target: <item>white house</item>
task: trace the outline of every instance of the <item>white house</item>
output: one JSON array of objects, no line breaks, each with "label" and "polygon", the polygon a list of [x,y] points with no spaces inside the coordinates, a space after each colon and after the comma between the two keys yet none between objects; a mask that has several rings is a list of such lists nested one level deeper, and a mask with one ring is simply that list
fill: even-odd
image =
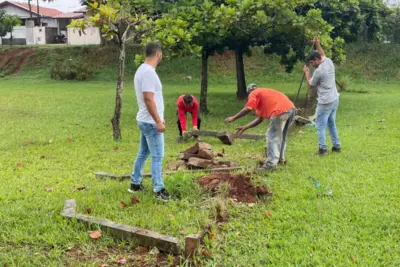
[{"label": "white house", "polygon": [[[86,9],[81,9],[71,13],[64,13],[56,9],[51,8],[39,7],[39,13],[36,5],[31,4],[32,16],[32,21],[28,3],[24,3],[8,1],[2,1],[0,4],[0,9],[4,10],[7,14],[19,16],[23,24],[19,27],[15,27],[13,34],[13,44],[24,45],[24,44],[33,45],[33,44],[37,45],[57,43],[57,36],[63,35],[68,39],[68,44],[75,45],[96,44],[100,44],[101,42],[100,32],[98,28],[88,28],[85,35],[79,35],[78,32],[67,28],[72,19],[78,19],[86,17]],[[0,44],[6,44],[10,43],[11,34],[9,34],[3,38],[3,43],[0,38]],[[40,18],[40,25],[38,25],[38,13]]]},{"label": "white house", "polygon": [[[0,4],[0,9],[4,10],[8,14],[13,15],[17,15],[22,21],[22,25],[25,25],[26,20],[30,19],[30,15],[29,6],[27,3],[17,2],[6,1],[2,1]],[[35,26],[53,27],[57,27],[57,21],[54,17],[58,15],[64,13],[56,9],[41,7],[39,7],[39,12],[41,25],[37,25]],[[32,14],[32,18],[35,19],[38,17],[37,9],[38,9],[36,5],[31,4]]]}]

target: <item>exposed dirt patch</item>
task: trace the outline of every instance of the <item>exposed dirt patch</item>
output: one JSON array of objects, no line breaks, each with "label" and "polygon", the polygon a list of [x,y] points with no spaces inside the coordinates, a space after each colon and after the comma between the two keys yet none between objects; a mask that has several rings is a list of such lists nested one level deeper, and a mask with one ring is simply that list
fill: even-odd
[{"label": "exposed dirt patch", "polygon": [[22,48],[20,49],[12,49],[8,51],[1,53],[0,68],[0,72],[2,72],[6,75],[14,74],[19,72],[25,64],[27,60],[35,54],[34,50],[31,48]]},{"label": "exposed dirt patch", "polygon": [[102,251],[96,251],[75,247],[67,249],[66,253],[69,258],[81,263],[95,264],[97,266],[138,266],[142,267],[159,266],[176,266],[180,264],[180,260],[179,257],[173,257],[163,253],[155,253],[144,247],[139,246],[135,248],[116,246],[109,246]]},{"label": "exposed dirt patch", "polygon": [[228,194],[229,197],[236,199],[240,202],[249,203],[256,202],[258,196],[269,196],[273,193],[264,186],[258,186],[252,185],[250,181],[250,177],[240,174],[218,173],[214,173],[216,174],[211,174],[200,179],[199,182],[201,186],[210,190],[215,194],[218,190],[220,183],[229,183],[230,187]]}]

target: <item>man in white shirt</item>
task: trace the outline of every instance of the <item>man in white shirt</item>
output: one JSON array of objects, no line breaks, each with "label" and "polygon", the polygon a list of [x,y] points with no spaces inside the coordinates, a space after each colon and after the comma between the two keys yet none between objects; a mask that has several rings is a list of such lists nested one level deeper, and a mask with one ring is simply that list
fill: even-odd
[{"label": "man in white shirt", "polygon": [[145,163],[150,154],[152,159],[151,166],[153,189],[156,194],[156,198],[163,200],[170,200],[170,195],[166,190],[163,182],[162,173],[162,163],[164,155],[164,133],[165,129],[164,118],[164,103],[162,91],[162,84],[155,70],[162,60],[162,50],[160,45],[156,43],[149,43],[146,47],[146,60],[136,71],[134,79],[134,84],[139,111],[136,118],[141,134],[139,151],[135,161],[133,171],[131,175],[132,180],[130,188],[128,190],[131,194],[145,189],[142,184],[142,174]]},{"label": "man in white shirt", "polygon": [[336,114],[339,104],[339,94],[336,87],[335,67],[331,59],[327,58],[320,44],[318,37],[314,37],[313,42],[317,49],[317,51],[311,52],[307,59],[307,63],[314,67],[315,69],[312,77],[310,77],[310,71],[308,67],[304,66],[303,70],[305,74],[307,83],[309,88],[316,87],[317,91],[317,100],[318,102],[316,110],[316,126],[318,134],[319,148],[317,155],[322,156],[327,155],[327,149],[325,128],[328,127],[332,142],[332,152],[341,153],[341,146],[336,126]]}]

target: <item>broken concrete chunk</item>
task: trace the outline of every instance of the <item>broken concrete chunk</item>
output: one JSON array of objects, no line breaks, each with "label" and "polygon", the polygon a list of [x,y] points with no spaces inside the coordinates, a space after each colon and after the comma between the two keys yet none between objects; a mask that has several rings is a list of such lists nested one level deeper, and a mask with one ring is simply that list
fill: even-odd
[{"label": "broken concrete chunk", "polygon": [[214,155],[212,151],[210,150],[202,149],[201,148],[196,156],[200,158],[211,160],[214,158]]},{"label": "broken concrete chunk", "polygon": [[190,157],[187,164],[189,165],[189,166],[201,168],[208,168],[209,166],[213,165],[213,162],[214,161],[205,159],[193,157],[191,159]]},{"label": "broken concrete chunk", "polygon": [[233,140],[234,136],[233,134],[225,132],[222,133],[219,133],[217,136],[221,141],[223,144],[229,145],[232,145]]},{"label": "broken concrete chunk", "polygon": [[197,234],[193,234],[195,235],[189,235],[185,237],[185,247],[184,254],[185,258],[189,258],[193,257],[197,250],[200,246],[201,240],[201,236]]}]

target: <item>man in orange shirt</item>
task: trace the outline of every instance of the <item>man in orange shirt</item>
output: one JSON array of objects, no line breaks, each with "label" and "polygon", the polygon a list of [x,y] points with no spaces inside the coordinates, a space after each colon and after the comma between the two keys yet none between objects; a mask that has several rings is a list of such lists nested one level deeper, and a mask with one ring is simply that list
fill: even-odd
[{"label": "man in orange shirt", "polygon": [[245,107],[237,114],[231,117],[226,118],[224,123],[229,123],[247,114],[254,109],[258,118],[246,125],[239,127],[236,135],[239,136],[245,131],[258,125],[265,119],[269,119],[269,124],[266,135],[267,141],[267,158],[261,169],[275,170],[278,163],[281,164],[285,164],[286,162],[285,158],[286,142],[289,127],[293,121],[296,111],[294,105],[287,96],[282,93],[272,89],[258,88],[256,84],[250,84],[247,89],[248,97],[248,101]]},{"label": "man in orange shirt", "polygon": [[192,119],[192,124],[193,130],[199,130],[200,128],[201,120],[199,114],[199,104],[197,100],[194,96],[189,94],[185,94],[180,96],[177,101],[177,109],[178,121],[177,121],[180,138],[181,140],[182,135],[185,135],[186,131],[186,113],[191,113]]}]

